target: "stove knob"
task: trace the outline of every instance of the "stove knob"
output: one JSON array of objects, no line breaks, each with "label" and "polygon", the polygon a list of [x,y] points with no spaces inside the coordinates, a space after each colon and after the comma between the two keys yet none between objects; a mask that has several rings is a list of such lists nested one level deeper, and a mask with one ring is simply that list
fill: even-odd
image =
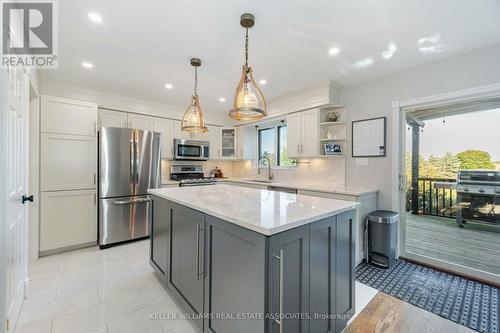
[{"label": "stove knob", "polygon": [[500,189],[495,189],[495,193],[500,194]]},{"label": "stove knob", "polygon": [[483,193],[486,191],[482,188],[481,187],[478,191],[478,192]]},{"label": "stove knob", "polygon": [[469,188],[465,187],[464,190],[465,192],[469,192]]}]

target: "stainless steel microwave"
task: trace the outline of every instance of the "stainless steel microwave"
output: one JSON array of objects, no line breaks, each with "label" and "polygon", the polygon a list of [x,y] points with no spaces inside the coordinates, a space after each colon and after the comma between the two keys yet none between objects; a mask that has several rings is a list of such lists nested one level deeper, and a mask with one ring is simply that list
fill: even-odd
[{"label": "stainless steel microwave", "polygon": [[174,139],[174,159],[177,160],[202,160],[200,161],[208,160],[209,154],[210,142],[206,141],[191,140],[181,139]]}]

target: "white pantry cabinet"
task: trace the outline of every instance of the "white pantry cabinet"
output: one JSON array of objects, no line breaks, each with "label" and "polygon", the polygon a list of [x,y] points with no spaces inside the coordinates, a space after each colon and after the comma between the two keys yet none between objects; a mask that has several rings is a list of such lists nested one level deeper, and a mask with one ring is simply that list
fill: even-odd
[{"label": "white pantry cabinet", "polygon": [[291,114],[287,116],[288,138],[288,156],[296,158],[299,157],[316,157],[318,154],[318,109],[314,109]]},{"label": "white pantry cabinet", "polygon": [[162,144],[161,153],[161,158],[173,158],[173,121],[169,119],[160,118],[154,117],[154,131],[161,134],[161,146]]},{"label": "white pantry cabinet", "polygon": [[145,130],[152,131],[154,127],[154,117],[140,114],[129,113],[128,116],[128,126],[129,128]]},{"label": "white pantry cabinet", "polygon": [[50,133],[95,136],[97,132],[97,104],[49,96],[41,96],[41,132]]},{"label": "white pantry cabinet", "polygon": [[41,197],[41,217],[40,240],[40,250],[41,252],[90,243],[95,243],[97,239],[97,206],[96,189],[91,190],[42,192]]},{"label": "white pantry cabinet", "polygon": [[40,170],[41,173],[40,184],[41,191],[64,190],[87,189],[96,188],[96,159],[97,153],[96,138],[92,136],[81,136],[62,134],[41,133]]},{"label": "white pantry cabinet", "polygon": [[115,127],[128,128],[128,116],[127,112],[105,109],[99,109],[99,127]]}]

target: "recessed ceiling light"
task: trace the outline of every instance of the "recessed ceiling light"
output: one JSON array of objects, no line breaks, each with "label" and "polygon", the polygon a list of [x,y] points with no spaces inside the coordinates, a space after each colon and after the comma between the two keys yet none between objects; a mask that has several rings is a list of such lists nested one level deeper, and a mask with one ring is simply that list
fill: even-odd
[{"label": "recessed ceiling light", "polygon": [[394,53],[397,51],[397,47],[395,43],[389,43],[388,47],[386,50],[381,53],[383,58],[386,60],[388,60],[393,57]]},{"label": "recessed ceiling light", "polygon": [[85,61],[84,60],[81,65],[86,68],[88,69],[92,69],[94,67],[92,63]]},{"label": "recessed ceiling light", "polygon": [[92,22],[97,23],[102,23],[103,21],[102,17],[98,14],[94,12],[89,12],[88,15],[88,17]]},{"label": "recessed ceiling light", "polygon": [[226,102],[226,98],[222,97],[220,97],[219,100],[219,102],[223,103]]},{"label": "recessed ceiling light", "polygon": [[173,89],[173,85],[169,83],[167,83],[166,85],[165,83],[165,88],[169,90]]},{"label": "recessed ceiling light", "polygon": [[266,85],[267,84],[267,80],[265,79],[261,79],[259,82],[260,85]]},{"label": "recessed ceiling light", "polygon": [[367,58],[359,60],[353,64],[353,67],[356,69],[363,69],[369,67],[374,64],[374,62],[373,58],[369,57],[370,58]]},{"label": "recessed ceiling light", "polygon": [[340,53],[340,49],[337,47],[333,47],[329,49],[329,52],[328,50],[329,55],[334,56],[339,54]]}]

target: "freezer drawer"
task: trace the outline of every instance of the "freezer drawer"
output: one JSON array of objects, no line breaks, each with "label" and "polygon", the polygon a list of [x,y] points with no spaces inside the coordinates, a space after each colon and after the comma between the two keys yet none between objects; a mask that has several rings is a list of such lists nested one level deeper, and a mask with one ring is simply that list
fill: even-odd
[{"label": "freezer drawer", "polygon": [[100,199],[99,210],[99,246],[109,245],[115,243],[149,236],[149,232],[148,228],[151,217],[151,199],[147,196],[136,196],[132,197],[126,197],[107,199]]}]

